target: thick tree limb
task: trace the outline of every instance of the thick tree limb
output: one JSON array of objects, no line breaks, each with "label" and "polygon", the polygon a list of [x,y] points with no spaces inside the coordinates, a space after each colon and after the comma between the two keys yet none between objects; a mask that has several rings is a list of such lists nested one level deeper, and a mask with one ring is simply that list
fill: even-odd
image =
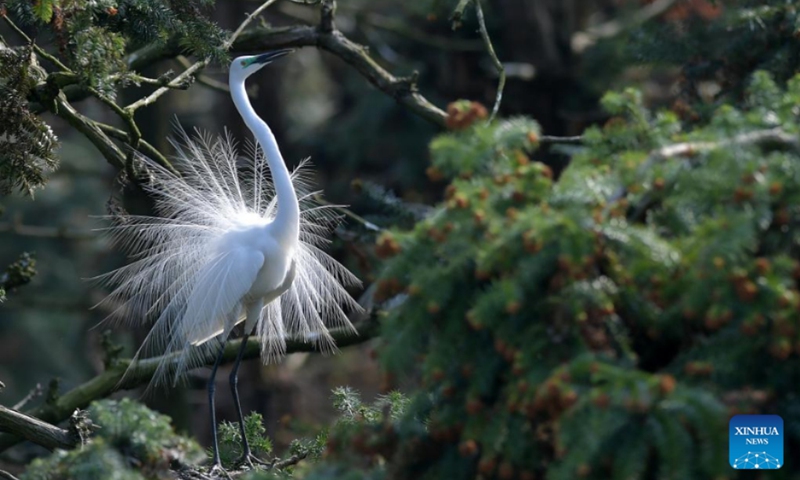
[{"label": "thick tree limb", "polygon": [[[70,417],[75,410],[86,408],[92,401],[107,397],[118,389],[133,389],[150,381],[163,357],[155,357],[142,360],[131,366],[129,360],[122,361],[81,385],[60,396],[52,402],[41,405],[22,414],[0,407],[0,430],[7,432],[0,435],[0,452],[7,449],[26,439],[50,448],[67,448],[76,444],[77,438],[70,444],[60,432],[70,433],[54,426]],[[358,336],[342,331],[332,333],[337,346],[341,348],[365,342],[377,336],[378,332],[378,322],[373,319],[368,319],[356,325]],[[287,344],[287,354],[303,352],[317,352],[315,345],[297,340],[289,340]],[[235,361],[242,340],[235,340],[227,343],[223,359],[224,364]],[[244,355],[245,360],[260,357],[261,346],[257,339],[251,338],[248,342]],[[41,433],[32,436],[31,431],[39,432],[48,427],[48,437]],[[210,357],[208,366],[213,364],[214,359]]]},{"label": "thick tree limb", "polygon": [[73,435],[67,430],[63,429],[42,421],[36,418],[5,407],[0,404],[0,431],[13,433],[24,439],[45,447],[52,450],[58,448],[66,449],[74,447],[79,442],[79,438]]}]

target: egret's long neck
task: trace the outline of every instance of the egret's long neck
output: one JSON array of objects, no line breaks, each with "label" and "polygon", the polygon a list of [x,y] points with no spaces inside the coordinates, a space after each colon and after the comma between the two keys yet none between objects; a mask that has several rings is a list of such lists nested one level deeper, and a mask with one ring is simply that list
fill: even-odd
[{"label": "egret's long neck", "polygon": [[238,111],[264,151],[274,184],[277,200],[276,216],[274,220],[275,230],[282,242],[296,242],[299,234],[299,203],[288,171],[274,136],[270,128],[255,112],[249,101],[245,87],[244,80],[231,78],[229,82],[233,101]]}]

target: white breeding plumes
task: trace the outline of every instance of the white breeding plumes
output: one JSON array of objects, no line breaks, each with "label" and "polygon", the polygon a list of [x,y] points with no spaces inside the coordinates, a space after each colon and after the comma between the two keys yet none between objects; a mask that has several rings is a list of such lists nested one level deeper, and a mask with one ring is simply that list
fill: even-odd
[{"label": "white breeding plumes", "polygon": [[244,321],[244,338],[230,377],[231,389],[237,409],[242,443],[242,463],[264,463],[252,455],[247,439],[239,400],[237,373],[250,334],[260,339],[262,360],[268,362],[286,354],[286,337],[299,337],[316,344],[325,352],[336,348],[328,328],[342,327],[354,331],[346,312],[360,308],[344,288],[360,282],[342,266],[320,249],[339,220],[333,206],[316,204],[303,176],[304,163],[290,174],[271,129],[254,111],[245,92],[246,77],[290,51],[284,50],[256,56],[237,57],[231,64],[229,78],[232,101],[259,143],[249,146],[241,159],[235,144],[228,135],[217,138],[199,133],[192,139],[181,128],[174,144],[177,154],[174,165],[183,173],[179,175],[149,159],[142,159],[151,177],[143,184],[154,200],[158,216],[118,216],[110,230],[113,239],[133,256],[131,263],[100,278],[114,288],[106,300],[122,304],[111,316],[133,325],[154,323],[136,357],[151,353],[163,354],[150,386],[176,381],[188,370],[209,362],[213,351],[217,354],[208,385],[214,456],[212,470],[222,471],[219,453],[214,405],[216,372],[224,352],[223,347],[235,325]]},{"label": "white breeding plumes", "polygon": [[[177,151],[176,166],[183,174],[178,176],[149,159],[143,159],[151,177],[144,187],[154,200],[158,217],[128,215],[114,218],[115,225],[108,228],[114,242],[131,255],[132,262],[99,278],[114,288],[104,301],[120,305],[111,316],[132,327],[155,322],[138,354],[176,354],[164,357],[153,380],[154,385],[177,381],[187,370],[208,362],[209,357],[217,352],[234,326],[245,319],[246,293],[263,263],[256,253],[241,252],[237,236],[253,241],[275,217],[277,200],[262,149],[249,143],[241,159],[234,141],[227,135],[218,138],[199,133],[192,139],[179,127],[177,140],[171,142]],[[300,205],[299,239],[293,253],[295,277],[286,291],[262,310],[254,332],[262,343],[262,358],[266,363],[284,355],[286,337],[304,338],[318,343],[322,350],[333,351],[335,346],[329,332],[330,328],[353,328],[347,317],[348,311],[360,308],[343,287],[359,285],[359,280],[320,248],[330,241],[325,237],[340,221],[334,206],[317,204],[307,182],[307,162],[303,162],[290,174]]]}]

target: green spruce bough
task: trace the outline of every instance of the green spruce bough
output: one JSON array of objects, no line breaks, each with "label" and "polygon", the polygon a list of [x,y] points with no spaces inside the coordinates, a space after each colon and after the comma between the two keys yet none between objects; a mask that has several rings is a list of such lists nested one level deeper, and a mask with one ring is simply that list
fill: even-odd
[{"label": "green spruce bough", "polygon": [[[377,251],[389,259],[379,285],[384,295],[402,294],[383,324],[382,362],[391,378],[421,380],[421,389],[398,420],[360,421],[360,428],[335,428],[330,437],[328,461],[313,478],[498,478],[503,479],[648,478],[703,479],[734,476],[727,462],[727,419],[735,413],[778,413],[789,426],[800,421],[800,401],[794,392],[800,376],[800,346],[797,244],[800,196],[799,76],[782,89],[763,72],[751,79],[744,109],[721,106],[706,125],[688,129],[672,111],[650,112],[642,106],[638,91],[607,94],[602,105],[614,117],[602,127],[586,131],[583,146],[556,180],[547,166],[528,160],[539,136],[537,124],[525,117],[484,124],[438,137],[431,143],[432,175],[450,179],[441,208],[410,231],[394,231],[379,238]],[[790,457],[774,478],[789,478],[797,463]],[[789,430],[786,451],[800,440]]]}]

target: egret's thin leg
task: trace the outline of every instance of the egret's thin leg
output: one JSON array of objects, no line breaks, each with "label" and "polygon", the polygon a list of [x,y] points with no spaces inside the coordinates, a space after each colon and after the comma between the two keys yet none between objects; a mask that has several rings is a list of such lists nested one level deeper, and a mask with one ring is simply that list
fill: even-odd
[{"label": "egret's thin leg", "polygon": [[251,466],[255,463],[266,466],[271,466],[271,464],[259,459],[253,455],[246,435],[244,418],[242,412],[238,390],[238,372],[250,334],[245,334],[242,339],[242,343],[237,355],[233,368],[229,378],[231,390],[236,408],[240,428],[240,432],[242,440],[242,457],[240,461]]},{"label": "egret's thin leg", "polygon": [[226,342],[224,340],[221,345],[220,350],[212,369],[207,388],[208,392],[209,403],[213,445],[213,455],[212,468],[221,468],[221,464],[219,452],[215,406],[215,377],[220,363],[223,357]]},{"label": "egret's thin leg", "polygon": [[251,450],[246,436],[244,419],[240,402],[240,399],[238,391],[238,372],[249,337],[249,334],[245,334],[242,338],[242,342],[229,378],[231,390],[237,413],[242,441],[242,445],[243,459],[251,455]]}]

